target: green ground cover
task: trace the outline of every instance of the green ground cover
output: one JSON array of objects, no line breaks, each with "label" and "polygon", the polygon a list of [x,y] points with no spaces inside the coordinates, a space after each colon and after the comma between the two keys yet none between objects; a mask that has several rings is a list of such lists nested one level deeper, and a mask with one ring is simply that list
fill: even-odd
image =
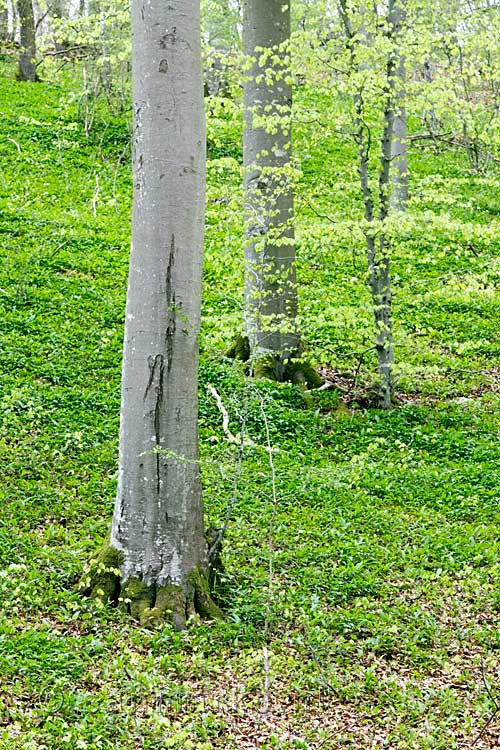
[{"label": "green ground cover", "polygon": [[296,148],[302,170],[297,193],[301,319],[311,358],[353,389],[347,406],[338,391],[317,393],[308,402],[296,386],[249,382],[221,353],[240,325],[242,280],[239,121],[234,105],[214,106],[209,122],[209,177],[200,399],[200,419],[207,522],[221,524],[233,491],[238,449],[225,439],[220,412],[206,387],[215,384],[231,416],[231,429],[237,434],[243,418],[253,445],[245,450],[234,516],[225,546],[227,622],[194,626],[187,633],[143,632],[118,612],[81,599],[73,588],[87,559],[99,548],[111,520],[116,478],[120,364],[128,252],[130,191],[127,120],[99,120],[87,138],[65,84],[17,84],[5,65],[0,90],[0,746],[6,750],[133,750],[244,748],[406,748],[444,750],[499,747],[500,594],[499,495],[500,451],[499,372],[500,186],[494,175],[469,175],[463,155],[422,150],[412,154],[412,222],[402,227],[394,248],[396,340],[400,372],[400,403],[390,414],[365,408],[374,362],[366,355],[353,385],[358,353],[371,344],[372,327],[357,220],[361,208],[351,145],[326,132],[320,138],[306,125],[296,126]]}]

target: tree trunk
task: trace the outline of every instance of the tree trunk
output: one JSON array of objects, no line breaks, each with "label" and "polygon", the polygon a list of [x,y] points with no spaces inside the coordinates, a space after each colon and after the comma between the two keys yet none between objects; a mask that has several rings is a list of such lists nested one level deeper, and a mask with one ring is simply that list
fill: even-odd
[{"label": "tree trunk", "polygon": [[65,18],[66,13],[69,13],[69,6],[67,9],[65,6],[64,0],[52,0],[50,7],[52,17],[56,19],[56,32],[54,38],[54,46],[56,52],[61,53],[70,45],[60,37],[60,28],[57,23],[57,21],[60,21]]},{"label": "tree trunk", "polygon": [[211,4],[204,18],[204,33],[208,49],[205,71],[205,91],[207,95],[225,97],[229,96],[231,91],[229,66],[231,53],[239,48],[239,38],[234,9],[230,7],[229,0],[218,0],[218,2]]},{"label": "tree trunk", "polygon": [[19,80],[23,81],[34,82],[38,80],[35,62],[36,50],[34,14],[32,0],[17,0],[17,5],[20,27],[20,48],[18,72],[17,76]]},{"label": "tree trunk", "polygon": [[7,4],[3,7],[0,7],[0,42],[10,42],[9,25],[9,13]]},{"label": "tree trunk", "polygon": [[396,95],[397,101],[394,116],[392,147],[393,184],[391,198],[391,208],[396,211],[405,211],[409,197],[408,180],[409,176],[408,169],[407,128],[407,116],[405,104],[405,64],[404,57],[400,58],[396,73],[397,85],[397,91]]},{"label": "tree trunk", "polygon": [[288,50],[280,49],[290,38],[290,4],[279,0],[245,0],[243,4],[243,53],[253,61],[244,83],[244,134],[243,139],[245,206],[245,300],[244,323],[250,346],[250,358],[253,368],[258,361],[266,361],[276,379],[283,380],[286,376],[287,361],[300,355],[300,336],[297,324],[297,287],[296,283],[293,196],[289,173],[291,154],[291,113],[292,89],[289,80]]},{"label": "tree trunk", "polygon": [[[197,426],[197,383],[205,188],[205,132],[198,0],[179,0],[175,4],[154,0],[147,4],[132,0],[132,25],[134,128],[132,245],[127,300],[123,362],[118,488],[109,548],[100,559],[109,562],[108,571],[120,566],[120,591],[132,614],[145,624],[158,623],[169,617],[179,629],[185,627],[187,615],[196,608],[202,615],[215,616],[219,612],[209,598],[206,580],[207,546],[204,537]],[[115,599],[117,588],[104,588],[100,589]],[[89,587],[100,583],[94,576]]]},{"label": "tree trunk", "polygon": [[[428,110],[423,111],[423,121],[427,126],[431,135],[437,132],[439,128],[439,122],[434,109],[432,108]],[[432,84],[434,77],[434,73],[433,66],[430,60],[426,59],[423,64],[422,74],[424,82],[427,84]]]},{"label": "tree trunk", "polygon": [[[376,333],[375,344],[379,382],[377,392],[377,407],[385,409],[391,408],[394,395],[394,382],[393,367],[395,363],[392,327],[392,303],[390,253],[390,245],[385,224],[388,217],[390,204],[392,149],[395,117],[397,49],[389,50],[386,66],[382,133],[380,144],[381,149],[378,179],[378,213],[375,209],[375,200],[369,177],[371,135],[364,118],[363,91],[358,88],[354,94],[354,124],[359,153],[359,173],[364,205],[365,231],[369,277]],[[356,34],[352,27],[346,0],[340,0],[339,7],[350,54],[350,65],[352,73],[360,70],[356,45],[372,43],[362,26]],[[398,31],[401,11],[396,7],[396,0],[388,0],[388,39],[393,42]]]}]

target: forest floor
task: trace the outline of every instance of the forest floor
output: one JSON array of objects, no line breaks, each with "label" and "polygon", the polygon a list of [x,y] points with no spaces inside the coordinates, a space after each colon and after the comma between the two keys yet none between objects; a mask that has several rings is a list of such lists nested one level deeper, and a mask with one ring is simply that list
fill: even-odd
[{"label": "forest floor", "polygon": [[[470,174],[463,154],[414,151],[411,161],[413,198],[408,221],[394,247],[396,341],[400,383],[398,406],[387,414],[368,407],[373,366],[371,316],[365,284],[363,247],[355,230],[360,208],[351,146],[325,131],[316,141],[303,125],[296,128],[297,153],[302,165],[297,195],[301,319],[310,357],[341,389],[313,393],[308,401],[296,386],[249,381],[221,353],[238,329],[241,312],[241,264],[240,123],[234,104],[213,105],[209,125],[209,177],[200,399],[200,421],[207,523],[222,524],[233,494],[238,449],[225,438],[220,412],[207,387],[214,384],[230,414],[230,429],[237,434],[243,421],[253,445],[246,450],[224,551],[226,623],[197,623],[184,633],[140,630],[121,613],[82,599],[74,589],[83,568],[105,538],[112,514],[116,478],[120,364],[129,236],[130,188],[128,130],[124,117],[98,111],[88,136],[78,115],[79,98],[65,84],[18,84],[5,64],[0,81],[0,632],[0,747],[6,750],[130,750],[262,748],[448,750],[500,748],[499,508],[500,482],[500,303],[500,182],[496,176]],[[314,94],[302,92],[304,108]]]}]

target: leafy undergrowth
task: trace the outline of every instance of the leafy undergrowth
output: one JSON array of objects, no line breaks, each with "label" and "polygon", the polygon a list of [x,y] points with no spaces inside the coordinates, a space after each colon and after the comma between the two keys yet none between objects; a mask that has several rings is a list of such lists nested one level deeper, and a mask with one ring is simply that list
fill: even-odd
[{"label": "leafy undergrowth", "polygon": [[[251,443],[244,456],[235,509],[225,546],[226,581],[223,596],[228,622],[194,626],[186,633],[141,631],[119,613],[80,599],[73,587],[85,562],[106,536],[115,491],[121,342],[127,265],[130,179],[125,150],[128,130],[125,122],[101,123],[86,137],[61,85],[21,85],[6,78],[0,81],[0,369],[0,442],[2,514],[0,520],[0,747],[10,750],[127,750],[265,748],[352,749],[377,748],[450,750],[499,747],[500,601],[499,491],[500,435],[498,348],[498,238],[485,239],[479,225],[493,226],[498,187],[484,178],[462,177],[451,156],[440,156],[443,179],[452,178],[456,204],[441,211],[431,186],[437,184],[435,159],[414,153],[415,221],[442,222],[432,236],[413,229],[395,250],[397,336],[401,367],[400,406],[388,414],[361,408],[344,390],[369,389],[371,360],[342,356],[369,346],[370,328],[361,246],[349,244],[347,199],[358,205],[348,143],[314,142],[299,127],[296,141],[304,165],[299,213],[302,319],[311,354],[345,389],[315,393],[308,402],[297,387],[250,382],[219,353],[238,325],[241,305],[238,120],[229,103],[213,111],[209,126],[210,165],[200,416],[207,522],[222,523],[232,496],[238,449],[226,440],[220,413],[206,386],[215,384],[231,416],[230,428],[236,435],[244,420]],[[310,210],[345,215],[338,231]],[[329,194],[324,191],[324,159],[333,165]]]}]

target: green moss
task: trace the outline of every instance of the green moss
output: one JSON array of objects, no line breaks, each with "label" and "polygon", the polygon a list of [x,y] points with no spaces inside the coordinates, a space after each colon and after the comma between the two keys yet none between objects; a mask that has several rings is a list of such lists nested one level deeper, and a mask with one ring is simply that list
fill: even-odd
[{"label": "green moss", "polygon": [[254,364],[253,369],[254,378],[265,378],[275,381],[290,382],[312,389],[320,387],[324,381],[309,362],[299,359],[292,359],[285,362],[282,377],[278,377],[278,358],[268,354],[257,359]]},{"label": "green moss", "polygon": [[196,568],[188,575],[188,583],[194,588],[194,603],[196,611],[203,619],[216,620],[224,619],[224,614],[214,601],[211,596],[209,584],[207,575],[200,568]]},{"label": "green moss", "polygon": [[253,364],[253,376],[258,379],[262,378],[266,378],[273,381],[277,381],[278,379],[276,369],[277,371],[277,363],[275,358],[271,355],[265,355],[256,359]]},{"label": "green moss", "polygon": [[154,586],[149,586],[143,581],[137,578],[131,578],[121,587],[120,599],[125,607],[134,619],[141,621],[145,610],[150,608],[154,600]]},{"label": "green moss", "polygon": [[113,547],[109,543],[101,548],[97,558],[99,563],[110,569],[119,570],[124,560],[124,556],[122,552]]},{"label": "green moss", "polygon": [[187,616],[186,603],[187,599],[186,594],[182,587],[170,584],[165,586],[159,587],[157,591],[155,606],[150,613],[148,622],[153,621],[157,618],[166,621],[170,621],[177,631],[181,631],[186,629],[186,622]]},{"label": "green moss", "polygon": [[123,554],[119,551],[107,543],[101,549],[96,559],[91,562],[88,570],[81,579],[79,588],[83,591],[85,595],[105,601],[116,603],[118,597],[120,585],[120,568],[123,562]]},{"label": "green moss", "polygon": [[285,379],[293,383],[300,385],[305,385],[310,389],[318,388],[323,384],[323,380],[310,363],[303,360],[292,360],[287,363],[285,370]]},{"label": "green moss", "polygon": [[246,363],[250,358],[250,349],[249,338],[243,334],[239,334],[224,355],[231,359],[235,359]]}]

